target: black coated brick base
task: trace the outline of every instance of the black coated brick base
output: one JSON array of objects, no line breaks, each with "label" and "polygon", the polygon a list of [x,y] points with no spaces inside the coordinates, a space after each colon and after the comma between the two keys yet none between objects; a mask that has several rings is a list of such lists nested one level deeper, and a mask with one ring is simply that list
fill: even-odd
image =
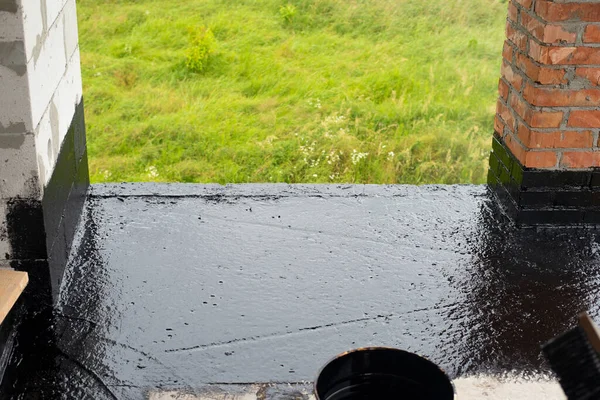
[{"label": "black coated brick base", "polygon": [[46,234],[46,244],[48,251],[48,260],[53,298],[57,297],[68,256],[71,248],[76,227],[80,218],[89,184],[89,180],[83,100],[77,107],[70,127],[62,145],[52,176],[44,190],[42,204]]},{"label": "black coated brick base", "polygon": [[69,130],[63,141],[52,175],[46,187],[41,201],[33,199],[13,199],[8,202],[7,229],[13,252],[11,265],[14,269],[27,271],[30,276],[30,286],[36,286],[38,291],[46,291],[56,300],[75,232],[83,207],[89,184],[89,180],[83,100],[76,108]]},{"label": "black coated brick base", "polygon": [[512,219],[519,225],[593,225],[600,224],[600,169],[574,171],[542,170],[523,167],[507,148],[500,139],[494,136],[489,164],[488,184],[496,194],[501,205]]},{"label": "black coated brick base", "polygon": [[45,236],[43,212],[41,201],[34,199],[28,199],[16,198],[8,201],[7,204],[8,211],[6,217],[7,231],[12,251],[12,259],[19,260],[29,260],[44,259],[48,256],[45,241]]}]

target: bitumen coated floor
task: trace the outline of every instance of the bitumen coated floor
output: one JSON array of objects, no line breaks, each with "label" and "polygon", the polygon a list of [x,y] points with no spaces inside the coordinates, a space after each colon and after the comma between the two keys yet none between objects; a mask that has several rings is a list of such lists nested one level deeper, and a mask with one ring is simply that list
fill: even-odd
[{"label": "bitumen coated floor", "polygon": [[[472,376],[539,376],[549,372],[540,351],[540,345],[573,325],[578,312],[586,310],[599,319],[600,242],[597,230],[566,228],[516,229],[499,211],[485,186],[277,185],[230,185],[138,184],[92,185],[65,276],[58,305],[27,312],[22,323],[17,352],[12,361],[12,383],[7,396],[12,399],[45,399],[244,398],[247,388],[256,387],[264,394],[259,399],[308,399],[310,384],[323,364],[337,354],[352,348],[380,345],[396,347],[418,353],[438,363],[457,383]],[[239,397],[201,397],[210,389],[226,387]]]}]

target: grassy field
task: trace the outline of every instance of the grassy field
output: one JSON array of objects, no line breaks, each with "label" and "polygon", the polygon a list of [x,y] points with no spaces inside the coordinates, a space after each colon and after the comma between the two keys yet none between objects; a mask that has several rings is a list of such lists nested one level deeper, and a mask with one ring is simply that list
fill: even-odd
[{"label": "grassy field", "polygon": [[493,124],[506,12],[506,0],[170,0],[78,0],[78,11],[92,181],[274,182],[443,183],[483,183]]}]

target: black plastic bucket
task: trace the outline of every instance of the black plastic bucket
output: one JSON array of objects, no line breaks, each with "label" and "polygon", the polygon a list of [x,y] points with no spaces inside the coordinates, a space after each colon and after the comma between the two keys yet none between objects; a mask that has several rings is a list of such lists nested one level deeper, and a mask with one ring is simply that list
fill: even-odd
[{"label": "black plastic bucket", "polygon": [[315,383],[316,400],[392,400],[396,399],[411,400],[454,400],[454,388],[452,382],[442,370],[434,363],[415,354],[392,348],[373,347],[354,350],[342,354],[329,361],[320,372]]}]

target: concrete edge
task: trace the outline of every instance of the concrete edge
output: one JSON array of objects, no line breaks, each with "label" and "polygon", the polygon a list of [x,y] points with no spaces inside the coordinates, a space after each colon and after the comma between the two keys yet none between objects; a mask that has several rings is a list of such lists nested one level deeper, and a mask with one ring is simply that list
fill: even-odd
[{"label": "concrete edge", "polygon": [[157,183],[117,183],[113,184],[92,184],[89,193],[91,197],[206,197],[214,196],[219,197],[263,197],[357,197],[365,196],[382,197],[402,197],[412,195],[424,187],[430,194],[432,190],[445,193],[459,189],[464,192],[465,188],[476,196],[485,194],[486,185],[425,185],[421,186],[400,184],[394,185],[330,184],[285,184],[281,183],[231,184],[224,185],[214,184]]}]

